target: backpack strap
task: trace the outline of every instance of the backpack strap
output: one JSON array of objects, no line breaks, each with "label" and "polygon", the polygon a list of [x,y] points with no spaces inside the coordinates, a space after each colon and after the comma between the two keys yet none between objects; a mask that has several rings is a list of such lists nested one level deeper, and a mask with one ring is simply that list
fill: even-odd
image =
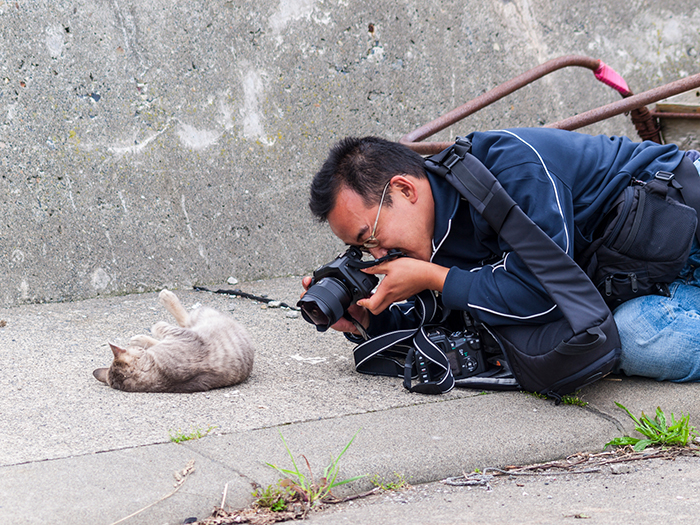
[{"label": "backpack strap", "polygon": [[487,168],[470,153],[471,144],[467,139],[459,137],[453,146],[426,160],[425,165],[427,171],[444,178],[454,186],[485,219],[493,229],[517,253],[559,308],[573,330],[573,336],[561,342],[555,350],[566,355],[579,355],[592,351],[604,344],[609,335],[619,338],[614,324],[605,322],[606,330],[600,329],[603,322],[612,314],[594,286],[579,266],[522,211]]},{"label": "backpack strap", "polygon": [[[656,174],[655,179],[659,179],[661,174],[663,180],[667,182],[670,187],[668,191],[669,196],[695,209],[698,217],[700,219],[700,160],[694,162],[685,154],[682,160],[672,173],[660,172]],[[700,220],[696,228],[695,237],[700,242]]]}]

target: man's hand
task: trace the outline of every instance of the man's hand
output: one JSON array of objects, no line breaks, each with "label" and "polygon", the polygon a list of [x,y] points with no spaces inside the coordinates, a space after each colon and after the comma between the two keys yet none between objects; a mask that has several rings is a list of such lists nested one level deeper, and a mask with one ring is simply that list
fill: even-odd
[{"label": "man's hand", "polygon": [[[370,325],[369,312],[364,308],[355,304],[351,304],[348,309],[348,313],[366,329]],[[341,332],[348,332],[357,335],[361,335],[353,323],[342,316],[331,328]],[[312,277],[307,276],[302,278],[302,285],[305,291],[301,295],[302,298],[311,285]]]},{"label": "man's hand", "polygon": [[441,292],[449,269],[429,262],[407,257],[397,258],[363,270],[365,273],[376,274],[384,274],[385,276],[372,296],[358,301],[357,305],[364,307],[374,314],[378,314],[395,302],[402,301],[424,290],[428,289]]}]

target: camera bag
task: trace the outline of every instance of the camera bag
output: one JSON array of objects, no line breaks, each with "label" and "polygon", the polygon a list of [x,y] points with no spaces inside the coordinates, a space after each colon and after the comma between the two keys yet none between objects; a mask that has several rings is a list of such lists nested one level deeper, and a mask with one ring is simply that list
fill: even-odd
[{"label": "camera bag", "polygon": [[[405,387],[411,391],[432,394],[447,392],[455,386],[500,389],[522,389],[553,397],[559,402],[561,397],[601,378],[612,370],[619,357],[620,341],[611,311],[582,269],[522,211],[487,168],[470,153],[471,142],[459,137],[453,146],[426,160],[426,170],[447,180],[487,221],[496,233],[502,237],[521,258],[562,312],[563,319],[543,325],[481,326],[482,334],[490,336],[499,345],[505,359],[481,377],[469,377],[456,384],[447,356],[426,337],[425,325],[436,322],[437,307],[434,292],[423,292],[417,296],[416,305],[422,316],[422,325],[416,330],[401,330],[373,338],[357,346],[354,353],[357,372],[373,374],[403,376]],[[428,380],[421,378],[415,366],[417,353],[434,369]],[[403,375],[399,369],[401,356],[405,357]],[[419,382],[412,386],[412,378],[417,378]]]},{"label": "camera bag", "polygon": [[697,226],[697,214],[695,209],[680,202],[668,193],[681,191],[687,198],[688,190],[700,184],[700,178],[693,167],[690,180],[679,183],[674,173],[659,172],[648,182],[635,180],[619,195],[606,215],[595,239],[577,260],[597,288],[608,305],[613,310],[627,300],[648,294],[669,295],[668,286],[677,276],[687,261]]}]

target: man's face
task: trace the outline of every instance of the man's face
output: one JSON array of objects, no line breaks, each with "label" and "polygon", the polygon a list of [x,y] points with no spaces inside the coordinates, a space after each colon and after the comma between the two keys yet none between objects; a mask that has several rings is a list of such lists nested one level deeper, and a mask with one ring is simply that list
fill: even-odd
[{"label": "man's face", "polygon": [[344,187],[338,193],[335,206],[328,215],[328,222],[334,234],[346,244],[360,246],[370,237],[376,219],[377,223],[375,234],[378,246],[369,250],[373,257],[377,258],[385,255],[391,249],[399,249],[410,257],[428,261],[432,253],[432,238],[434,223],[434,213],[432,195],[428,180],[407,176],[394,176],[386,193],[391,195],[391,207],[385,202],[380,211],[378,204],[367,207],[360,196],[351,189]]}]

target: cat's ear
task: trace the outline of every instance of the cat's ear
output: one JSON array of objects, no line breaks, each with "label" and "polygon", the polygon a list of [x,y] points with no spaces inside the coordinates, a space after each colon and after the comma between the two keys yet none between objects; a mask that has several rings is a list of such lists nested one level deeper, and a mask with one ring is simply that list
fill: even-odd
[{"label": "cat's ear", "polygon": [[108,379],[108,373],[109,369],[107,368],[98,368],[93,371],[93,374],[96,379],[102,382],[107,384],[108,382],[107,377]]},{"label": "cat's ear", "polygon": [[128,352],[126,350],[115,345],[111,343],[108,343],[114,355],[115,360],[116,359],[123,354]]}]

